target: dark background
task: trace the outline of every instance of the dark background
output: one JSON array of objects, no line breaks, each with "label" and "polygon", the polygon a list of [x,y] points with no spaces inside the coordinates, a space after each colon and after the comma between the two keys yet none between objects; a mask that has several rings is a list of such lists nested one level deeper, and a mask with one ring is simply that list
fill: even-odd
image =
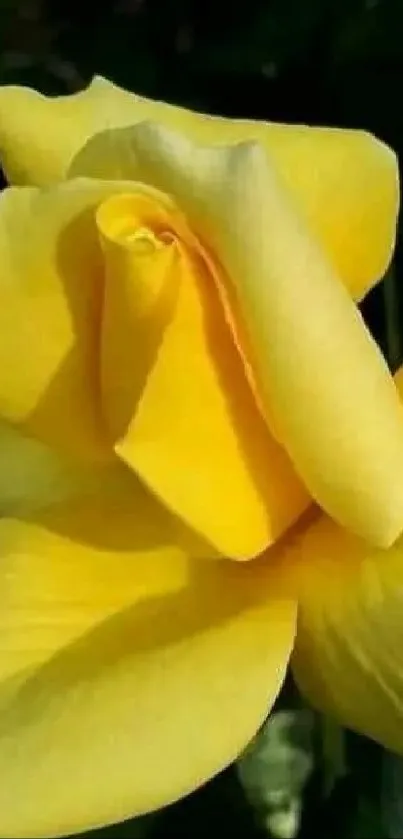
[{"label": "dark background", "polygon": [[[141,94],[220,114],[293,122],[319,123],[368,129],[393,146],[403,161],[403,0],[239,0],[234,4],[220,0],[93,0],[0,0],[0,83],[28,84],[50,94],[76,92],[97,72]],[[353,767],[349,778],[337,785],[331,798],[323,802],[315,775],[307,790],[302,836],[336,839],[381,837],[377,816],[379,752],[357,737],[351,744],[359,772]],[[231,769],[188,799],[163,811],[147,830],[148,839],[206,837],[211,833],[251,839],[260,834]],[[403,251],[400,232],[395,264],[387,279],[363,302],[363,313],[394,369],[403,361],[401,283]],[[134,822],[90,834],[95,839],[138,839]]]}]

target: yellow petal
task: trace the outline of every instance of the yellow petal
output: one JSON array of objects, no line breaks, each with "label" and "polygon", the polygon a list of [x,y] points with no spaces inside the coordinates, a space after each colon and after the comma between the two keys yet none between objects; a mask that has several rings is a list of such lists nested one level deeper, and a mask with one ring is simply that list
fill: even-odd
[{"label": "yellow petal", "polygon": [[220,149],[196,145],[181,135],[154,124],[146,123],[93,140],[94,157],[97,143],[100,157],[117,161],[122,150],[125,172],[173,195],[202,240],[207,243],[226,272],[235,298],[237,316],[246,326],[252,353],[251,359],[267,410],[267,420],[272,423],[296,468],[314,498],[333,517],[354,532],[383,547],[391,543],[403,529],[403,408],[384,360],[332,266],[301,217],[271,163],[257,143],[245,143]]},{"label": "yellow petal", "polygon": [[132,479],[112,497],[84,498],[23,521],[4,519],[0,521],[1,568],[0,573],[0,836],[17,838],[57,836],[98,826],[157,808],[189,792],[234,759],[261,724],[280,687],[293,640],[296,608],[277,586],[268,563],[240,565],[191,559],[205,550]]},{"label": "yellow petal", "polygon": [[300,688],[312,704],[324,712],[336,716],[342,725],[356,730],[378,741],[391,750],[403,753],[403,669],[400,652],[403,644],[403,541],[402,537],[388,550],[374,549],[340,528],[323,515],[303,533],[296,536],[290,549],[284,551],[285,574],[290,582],[290,588],[299,600],[299,615],[297,639],[293,663],[295,675]]},{"label": "yellow petal", "polygon": [[[0,282],[0,415],[53,448],[59,457],[90,463],[113,459],[111,440],[122,437],[119,453],[175,511],[210,540],[223,554],[251,557],[271,544],[309,504],[309,497],[281,448],[270,438],[246,382],[244,370],[218,302],[214,280],[193,270],[182,257],[182,290],[175,317],[158,304],[146,318],[147,295],[158,294],[159,283],[169,290],[173,272],[169,265],[171,248],[161,249],[159,267],[144,258],[136,261],[134,276],[130,265],[111,264],[113,247],[102,254],[95,219],[98,206],[114,206],[116,183],[76,180],[46,189],[12,188],[0,197],[0,260],[4,270]],[[157,209],[157,195],[138,184],[119,182],[130,201],[147,203]],[[40,482],[54,486],[55,476],[39,477],[37,467],[29,498],[42,497]],[[164,331],[161,316],[172,322],[162,350],[152,359],[152,345]],[[165,197],[165,226],[176,224],[172,204]],[[14,445],[6,460],[15,467]],[[103,328],[103,351],[99,344],[99,323]]]},{"label": "yellow petal", "polygon": [[322,242],[353,295],[358,298],[383,274],[388,263],[395,234],[395,219],[398,199],[396,158],[383,144],[364,132],[215,118],[139,97],[121,89],[102,78],[96,78],[87,89],[73,96],[47,98],[27,88],[15,87],[0,87],[0,156],[10,181],[21,183],[47,183],[58,179],[65,173],[74,155],[88,138],[106,128],[131,125],[145,119],[158,120],[169,127],[183,131],[193,140],[204,143],[223,144],[258,139],[269,153],[315,233]]},{"label": "yellow petal", "polygon": [[22,516],[31,511],[79,494],[90,494],[97,490],[100,482],[110,481],[113,486],[116,480],[120,481],[124,468],[117,460],[97,465],[79,463],[59,453],[37,440],[24,436],[20,431],[4,421],[0,421],[0,515],[17,515]]},{"label": "yellow petal", "polygon": [[[324,516],[319,516],[310,526],[300,529],[283,551],[277,571],[288,581],[289,590],[299,601],[298,631],[293,657],[293,667],[299,685],[311,702],[321,710],[337,717],[343,725],[357,730],[378,741],[391,750],[403,753],[403,668],[400,651],[403,645],[403,537],[387,550],[373,549],[344,531]],[[394,378],[403,397],[403,367]]]},{"label": "yellow petal", "polygon": [[104,244],[106,279],[102,328],[102,402],[119,456],[130,465],[168,506],[226,556],[243,559],[256,555],[277,539],[311,502],[282,448],[270,436],[255,403],[217,293],[215,277],[211,274],[197,243],[175,207],[140,193],[113,196],[98,208],[97,218]]},{"label": "yellow petal", "polygon": [[0,195],[0,416],[9,421],[21,425],[24,430],[55,447],[88,460],[102,460],[111,456],[107,444],[99,410],[97,381],[98,367],[97,325],[102,301],[102,259],[94,218],[94,207],[114,190],[112,184],[79,180],[44,190],[29,188],[10,188]]}]

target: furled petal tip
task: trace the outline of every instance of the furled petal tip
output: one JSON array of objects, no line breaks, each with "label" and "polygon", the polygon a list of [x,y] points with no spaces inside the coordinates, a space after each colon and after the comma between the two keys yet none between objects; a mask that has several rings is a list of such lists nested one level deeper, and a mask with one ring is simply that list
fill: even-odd
[{"label": "furled petal tip", "polygon": [[353,295],[358,298],[382,276],[388,264],[395,234],[395,224],[398,201],[398,167],[394,152],[375,137],[362,131],[270,123],[261,121],[223,118],[198,113],[163,102],[144,98],[119,87],[97,75],[86,88],[72,96],[46,97],[31,89],[16,86],[0,88],[0,154],[8,179],[15,183],[48,183],[64,177],[72,161],[86,142],[105,129],[131,126],[148,119],[157,121],[169,128],[184,134],[197,144],[233,145],[244,140],[258,140],[271,157],[315,233],[321,241]]},{"label": "furled petal tip", "polygon": [[[403,529],[403,409],[384,359],[372,339],[331,260],[302,213],[272,155],[267,155],[260,141],[250,140],[230,145],[202,145],[161,124],[143,122],[132,128],[96,137],[75,163],[87,175],[106,167],[113,177],[127,170],[127,176],[144,181],[172,196],[186,215],[191,226],[209,247],[225,273],[232,298],[249,339],[250,359],[262,394],[268,426],[278,434],[297,472],[318,504],[343,525],[382,548],[392,543]],[[394,159],[382,145],[382,164]],[[394,205],[388,207],[389,221],[395,223]],[[372,230],[362,238],[370,244]]]},{"label": "furled petal tip", "polygon": [[225,558],[248,559],[260,553],[281,535],[310,501],[283,451],[269,436],[249,387],[244,367],[225,319],[217,292],[219,273],[178,210],[165,196],[152,189],[131,194],[119,193],[102,204],[96,215],[103,246],[106,278],[101,336],[101,387],[104,412],[113,435],[115,451],[149,485],[162,502],[205,537]]}]

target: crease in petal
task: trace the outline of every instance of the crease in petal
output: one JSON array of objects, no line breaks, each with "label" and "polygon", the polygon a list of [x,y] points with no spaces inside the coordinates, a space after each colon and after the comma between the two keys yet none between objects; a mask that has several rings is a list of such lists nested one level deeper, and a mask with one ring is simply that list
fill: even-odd
[{"label": "crease in petal", "polygon": [[254,399],[224,315],[214,280],[194,238],[177,210],[146,196],[117,194],[100,205],[97,217],[105,257],[106,277],[102,334],[102,395],[116,452],[171,509],[227,557],[241,559],[253,557],[275,541],[311,502],[308,495],[296,476],[287,457],[267,431]]},{"label": "crease in petal", "polygon": [[267,563],[242,565],[199,561],[206,547],[158,505],[134,477],[128,476],[112,497],[100,487],[97,497],[72,500],[21,520],[8,518],[0,520],[1,567],[0,608],[0,835],[19,838],[63,835],[103,825],[158,808],[194,789],[234,759],[260,726],[281,685],[294,637],[296,604],[278,587]]},{"label": "crease in petal", "polygon": [[[141,178],[174,197],[203,241],[207,242],[225,271],[250,343],[252,365],[267,412],[266,418],[287,451],[301,479],[320,506],[343,525],[377,545],[388,546],[403,530],[403,410],[387,365],[341,281],[292,200],[274,166],[258,143],[243,143],[230,147],[217,148],[196,145],[181,135],[156,124],[145,123],[127,131],[109,156],[118,159],[121,146],[131,164],[132,177]],[[108,143],[102,145],[99,137],[99,159],[108,159]],[[113,133],[109,134],[109,147],[113,146]]]}]

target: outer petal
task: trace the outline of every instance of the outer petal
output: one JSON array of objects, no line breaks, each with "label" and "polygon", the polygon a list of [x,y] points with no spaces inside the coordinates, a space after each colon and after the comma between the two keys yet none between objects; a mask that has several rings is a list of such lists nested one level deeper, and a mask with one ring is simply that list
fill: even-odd
[{"label": "outer petal", "polygon": [[403,636],[403,542],[402,537],[386,551],[372,549],[340,528],[328,518],[322,517],[296,537],[291,548],[284,551],[285,573],[290,582],[291,589],[299,599],[299,616],[297,640],[293,664],[297,682],[309,700],[321,710],[337,716],[341,723],[373,738],[392,750],[403,753],[403,669],[402,658]]},{"label": "outer petal", "polygon": [[[297,638],[292,663],[298,683],[311,702],[320,709],[338,717],[341,723],[372,737],[393,751],[403,752],[403,537],[387,550],[375,550],[347,533],[325,516],[318,516],[313,523],[301,527],[283,550],[277,572],[286,579],[290,590],[299,602]],[[396,377],[400,392],[403,396],[403,367]]]},{"label": "outer petal", "polygon": [[[95,217],[97,208],[118,202],[117,220],[122,219],[116,183],[80,179],[45,189],[13,188],[0,196],[0,415],[51,446],[59,456],[91,465],[114,459],[113,441],[119,440],[119,453],[149,484],[169,506],[215,545],[223,554],[243,558],[261,552],[287,529],[311,501],[283,449],[270,437],[248,387],[245,374],[220,307],[214,280],[183,255],[177,264],[169,264],[169,248],[161,249],[158,264],[142,256],[130,264],[130,251],[117,247],[118,261],[111,242],[102,255]],[[147,224],[145,205],[158,213],[158,199],[163,199],[164,223],[174,225],[175,207],[166,198],[137,184],[122,181],[118,187],[134,205],[142,206],[139,223]],[[123,423],[111,414],[121,414],[120,401],[131,401]],[[100,331],[103,338],[103,374],[101,368]],[[181,291],[177,301],[175,288],[180,278]]]},{"label": "outer petal", "polygon": [[[10,188],[0,193],[0,417],[20,426],[25,431],[66,454],[88,462],[111,460],[113,455],[101,414],[99,386],[99,323],[103,301],[104,264],[95,219],[96,207],[116,191],[114,182],[79,179],[47,189],[29,188]],[[125,184],[123,188],[135,190],[134,184]]]},{"label": "outer petal", "polygon": [[1,566],[0,605],[0,665],[2,677],[0,696],[0,835],[9,839],[61,835],[118,820],[156,808],[190,791],[234,759],[262,722],[281,685],[294,634],[295,607],[280,591],[268,565],[204,562],[191,559],[206,550],[131,479],[113,495],[62,506],[22,522],[9,519],[0,521]]},{"label": "outer petal", "polygon": [[111,185],[80,180],[48,190],[12,188],[4,191],[0,198],[0,416],[12,422],[21,424],[25,430],[50,444],[88,460],[101,460],[110,457],[99,412],[97,385],[97,326],[102,298],[102,264],[94,218],[94,207],[111,192]]},{"label": "outer petal", "polygon": [[172,128],[181,130],[197,142],[220,144],[258,139],[269,152],[299,205],[354,295],[359,298],[385,272],[395,234],[395,218],[398,198],[396,161],[394,155],[373,137],[361,132],[281,125],[250,121],[221,119],[202,115],[169,105],[144,99],[120,89],[102,78],[96,78],[88,89],[76,95],[49,99],[31,90],[15,87],[0,89],[0,154],[9,178],[18,183],[44,183],[61,178],[74,155],[87,139],[104,128],[130,125],[145,119],[155,119]]},{"label": "outer petal", "polygon": [[319,504],[342,524],[382,547],[391,543],[403,529],[403,409],[384,360],[336,273],[300,216],[271,163],[257,143],[219,148],[201,146],[160,126],[150,123],[97,136],[88,147],[86,159],[123,167],[125,175],[145,181],[174,196],[203,240],[208,243],[227,275],[237,319],[245,325],[249,337],[251,357],[266,408],[266,418],[279,435],[298,472]]}]

